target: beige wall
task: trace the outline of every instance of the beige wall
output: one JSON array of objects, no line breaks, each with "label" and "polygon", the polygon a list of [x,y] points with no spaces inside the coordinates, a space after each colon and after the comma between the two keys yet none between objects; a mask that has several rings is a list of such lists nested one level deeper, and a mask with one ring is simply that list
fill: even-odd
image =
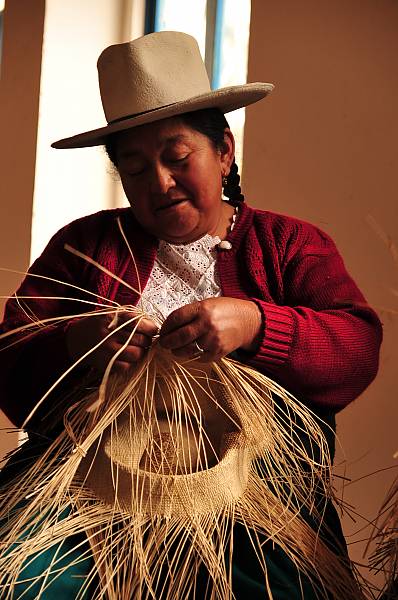
[{"label": "beige wall", "polygon": [[[252,0],[252,10],[248,81],[275,81],[276,89],[270,98],[246,111],[243,181],[246,198],[252,205],[310,220],[331,234],[340,248],[349,269],[372,304],[378,308],[384,324],[385,336],[379,376],[363,396],[338,416],[338,432],[345,454],[346,476],[355,479],[392,465],[398,466],[392,455],[398,448],[398,407],[396,386],[398,314],[393,316],[381,309],[387,307],[398,311],[398,299],[390,289],[398,290],[398,264],[394,264],[390,252],[366,221],[368,215],[372,215],[388,235],[398,243],[397,210],[398,138],[397,102],[398,94],[398,3],[394,0],[347,0],[336,2],[325,0],[286,0],[274,1]],[[393,475],[389,470],[346,487],[345,498],[365,519],[374,517]],[[345,518],[344,523],[349,542],[354,541],[350,534],[364,526],[364,521],[359,517],[356,524]],[[353,558],[362,562],[363,544],[354,544],[349,548]],[[345,460],[340,450],[336,463]],[[366,532],[361,531],[354,539],[362,539]]]},{"label": "beige wall", "polygon": [[[31,235],[31,224],[35,170],[42,44],[43,39],[45,4],[45,0],[32,0],[28,3],[21,3],[14,0],[7,0],[3,23],[4,28],[2,49],[0,99],[0,129],[1,133],[0,156],[1,173],[0,182],[0,268],[23,271],[29,266]],[[0,292],[2,296],[12,293],[21,277],[14,273],[0,273]],[[12,448],[16,442],[16,433],[0,436],[0,455]],[[11,424],[2,417],[0,421],[0,427],[7,427]],[[0,302],[0,313],[4,304],[3,298]]]}]

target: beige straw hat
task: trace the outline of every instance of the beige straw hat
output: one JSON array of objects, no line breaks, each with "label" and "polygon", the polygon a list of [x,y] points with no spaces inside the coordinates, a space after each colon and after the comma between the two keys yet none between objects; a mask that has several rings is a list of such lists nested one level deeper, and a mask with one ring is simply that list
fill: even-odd
[{"label": "beige straw hat", "polygon": [[212,91],[204,64],[196,40],[191,36],[180,32],[164,31],[146,35],[130,42],[110,46],[103,51],[98,60],[99,85],[104,112],[109,125],[60,140],[52,144],[53,148],[75,148],[105,144],[107,135],[117,132],[184,113],[207,108],[217,108],[226,113],[258,101],[271,92],[274,86],[269,83],[251,83],[223,88]]}]

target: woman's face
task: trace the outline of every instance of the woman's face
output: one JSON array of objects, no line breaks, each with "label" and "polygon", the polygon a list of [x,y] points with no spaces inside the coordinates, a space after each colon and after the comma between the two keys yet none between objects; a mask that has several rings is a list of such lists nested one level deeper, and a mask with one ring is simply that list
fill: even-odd
[{"label": "woman's face", "polygon": [[135,217],[144,229],[159,238],[174,243],[181,243],[195,240],[207,233],[217,234],[222,210],[221,205],[222,175],[228,175],[234,154],[234,143],[232,133],[227,129],[225,133],[225,148],[221,151],[216,149],[210,140],[204,135],[194,130],[175,117],[142,126],[123,132],[118,136],[116,150],[118,167],[123,187]]}]

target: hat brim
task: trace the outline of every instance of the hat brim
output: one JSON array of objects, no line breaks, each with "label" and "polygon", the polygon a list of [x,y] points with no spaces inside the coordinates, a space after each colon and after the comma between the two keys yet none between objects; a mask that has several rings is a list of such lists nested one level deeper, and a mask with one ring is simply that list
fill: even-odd
[{"label": "hat brim", "polygon": [[222,112],[227,113],[259,101],[268,95],[274,88],[273,84],[267,83],[251,83],[243,85],[223,88],[182,101],[130,117],[97,129],[92,130],[53,142],[52,147],[58,149],[79,148],[106,144],[107,137],[111,134],[188,112],[209,108],[219,108]]}]

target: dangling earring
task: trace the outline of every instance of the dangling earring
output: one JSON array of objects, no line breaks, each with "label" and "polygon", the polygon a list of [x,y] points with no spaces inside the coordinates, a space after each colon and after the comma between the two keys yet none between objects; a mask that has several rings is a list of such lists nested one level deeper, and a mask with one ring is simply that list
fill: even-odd
[{"label": "dangling earring", "polygon": [[228,178],[227,176],[223,176],[222,179],[222,186],[225,187],[228,185]]}]

